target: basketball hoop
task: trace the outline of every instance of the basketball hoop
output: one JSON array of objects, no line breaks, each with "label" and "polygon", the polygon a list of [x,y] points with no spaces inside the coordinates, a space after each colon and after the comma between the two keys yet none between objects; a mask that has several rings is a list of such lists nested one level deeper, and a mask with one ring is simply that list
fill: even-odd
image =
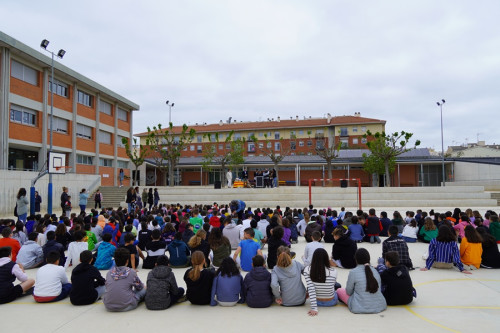
[{"label": "basketball hoop", "polygon": [[70,172],[72,168],[68,166],[55,166],[54,169],[55,169],[57,173],[61,174],[65,174]]}]

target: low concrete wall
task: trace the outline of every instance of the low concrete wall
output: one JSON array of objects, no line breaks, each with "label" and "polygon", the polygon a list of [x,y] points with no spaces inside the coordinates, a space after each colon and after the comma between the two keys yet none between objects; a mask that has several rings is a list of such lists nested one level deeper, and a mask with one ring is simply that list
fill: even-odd
[{"label": "low concrete wall", "polygon": [[[16,198],[19,188],[24,187],[27,191],[29,197],[31,182],[38,174],[37,172],[0,170],[0,184],[3,184],[0,188],[0,216],[12,216],[16,202]],[[62,175],[53,175],[53,210],[60,211],[60,196],[62,192],[62,187],[65,186],[69,188],[69,193],[72,197],[72,201],[73,207],[78,207],[79,195],[82,188],[87,188],[97,181],[100,187],[100,175],[94,175],[74,174],[71,173]],[[38,191],[42,198],[41,212],[46,212],[47,208],[47,198],[49,176],[45,175],[35,183],[35,190]]]},{"label": "low concrete wall", "polygon": [[463,162],[455,161],[454,171],[455,179],[455,184],[460,185],[480,185],[484,186],[486,191],[496,191],[500,190],[500,165]]}]

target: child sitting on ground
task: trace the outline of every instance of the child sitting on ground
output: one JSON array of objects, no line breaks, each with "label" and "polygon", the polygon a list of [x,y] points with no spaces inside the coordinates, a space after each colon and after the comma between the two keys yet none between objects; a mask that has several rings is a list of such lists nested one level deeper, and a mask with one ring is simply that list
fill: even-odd
[{"label": "child sitting on ground", "polygon": [[186,267],[189,263],[189,259],[190,251],[187,245],[182,240],[182,233],[176,233],[174,241],[167,247],[167,251],[169,252],[170,256],[170,265],[173,267]]},{"label": "child sitting on ground", "polygon": [[[21,296],[32,288],[35,282],[35,280],[28,278],[23,269],[22,265],[16,263],[12,261],[12,252],[11,247],[0,247],[0,304],[8,303],[13,301],[17,298]],[[13,282],[17,279],[22,283],[14,286]]]},{"label": "child sitting on ground", "polygon": [[68,247],[68,256],[64,267],[67,268],[71,265],[74,267],[80,262],[80,255],[82,251],[88,250],[88,244],[86,241],[84,232],[79,230],[74,233],[74,237],[75,241],[71,242]]},{"label": "child sitting on ground", "polygon": [[80,263],[73,269],[71,277],[72,288],[70,294],[70,300],[73,305],[87,305],[92,304],[101,298],[105,291],[105,281],[98,269],[91,265],[93,259],[92,252],[88,250],[85,250],[80,253]]},{"label": "child sitting on ground", "polygon": [[254,236],[254,232],[252,228],[246,228],[244,231],[244,239],[240,243],[233,256],[233,260],[236,262],[239,254],[241,253],[240,260],[240,265],[243,270],[249,272],[252,268],[252,258],[257,254],[262,255],[259,244],[253,240]]},{"label": "child sitting on ground", "polygon": [[243,283],[243,295],[248,306],[252,308],[265,308],[271,306],[273,302],[273,296],[271,286],[271,273],[265,268],[265,261],[263,257],[259,255],[257,255],[252,258],[252,269],[245,277]]},{"label": "child sitting on ground", "polygon": [[56,302],[65,298],[68,296],[71,290],[72,286],[66,275],[64,267],[59,265],[60,255],[58,251],[50,251],[47,256],[47,264],[38,269],[36,276],[36,283],[33,294],[35,301],[41,303]]},{"label": "child sitting on ground", "polygon": [[178,302],[185,301],[184,294],[184,289],[177,286],[176,278],[169,266],[168,268],[169,262],[167,255],[162,255],[157,258],[156,266],[149,272],[147,279],[147,288],[145,298],[145,304],[148,310],[163,310],[168,308]]},{"label": "child sitting on ground", "polygon": [[211,292],[214,275],[214,271],[211,269],[204,269],[205,261],[205,255],[200,251],[194,251],[191,257],[192,268],[187,270],[184,275],[184,280],[187,286],[186,295],[187,299],[193,304],[198,305],[208,305],[211,301]]},{"label": "child sitting on ground", "polygon": [[37,243],[38,233],[33,232],[28,235],[28,241],[23,245],[18,253],[17,259],[17,263],[22,264],[23,268],[26,269],[34,268],[40,266],[44,261],[44,256],[42,247]]},{"label": "child sitting on ground", "polygon": [[306,245],[302,259],[304,263],[304,266],[309,266],[311,263],[313,255],[315,250],[319,248],[324,248],[323,244],[321,242],[320,244],[321,238],[321,233],[318,231],[314,231],[312,234],[312,242],[306,244]]},{"label": "child sitting on ground", "polygon": [[403,231],[401,235],[404,240],[408,243],[415,243],[417,240],[418,229],[416,220],[412,219],[409,224],[408,224],[404,226]]},{"label": "child sitting on ground", "polygon": [[97,269],[102,270],[106,270],[110,269],[113,265],[113,258],[116,248],[111,242],[112,238],[112,234],[108,233],[104,233],[102,237],[103,240],[99,246],[97,250],[97,256],[94,265]]},{"label": "child sitting on ground", "polygon": [[389,236],[382,244],[382,257],[385,258],[385,253],[392,251],[396,251],[398,254],[400,263],[405,265],[409,270],[413,270],[413,264],[409,254],[408,246],[403,238],[398,236],[398,228],[395,224],[389,227]]},{"label": "child sitting on ground", "polygon": [[218,304],[222,306],[233,306],[239,303],[244,303],[243,286],[243,278],[233,259],[226,257],[223,260],[217,272],[213,282],[211,293],[211,300],[210,305],[214,306]]},{"label": "child sitting on ground", "polygon": [[107,273],[106,280],[106,291],[103,300],[103,302],[107,310],[113,312],[123,312],[135,309],[138,305],[144,299],[146,292],[144,285],[138,277],[136,272],[127,266],[130,256],[130,252],[124,248],[117,248],[114,254],[116,265]]},{"label": "child sitting on ground", "polygon": [[399,254],[395,251],[390,251],[385,254],[385,266],[383,258],[379,258],[379,264],[376,268],[380,275],[382,284],[381,291],[385,298],[388,305],[406,305],[411,303],[416,293],[407,267],[399,263]]},{"label": "child sitting on ground", "polygon": [[144,261],[144,256],[142,252],[135,243],[135,236],[131,233],[126,233],[124,239],[125,243],[123,247],[129,250],[130,254],[130,258],[129,260],[128,267],[133,269],[138,272],[139,258],[139,257],[143,259]]}]

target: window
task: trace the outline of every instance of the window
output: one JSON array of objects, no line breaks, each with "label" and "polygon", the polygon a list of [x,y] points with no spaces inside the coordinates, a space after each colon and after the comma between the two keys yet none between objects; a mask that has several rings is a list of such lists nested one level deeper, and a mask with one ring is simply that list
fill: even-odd
[{"label": "window", "polygon": [[290,149],[292,150],[296,150],[296,143],[295,141],[291,141],[290,144]]},{"label": "window", "polygon": [[341,145],[341,147],[346,148],[348,147],[348,139],[340,139]]},{"label": "window", "polygon": [[223,150],[223,144],[219,144],[218,147],[219,150]]},{"label": "window", "polygon": [[197,153],[202,153],[202,145],[198,145],[197,148]]},{"label": "window", "polygon": [[190,145],[190,151],[195,151],[195,145]]},{"label": "window", "polygon": [[11,66],[11,76],[36,86],[38,85],[38,71],[13,60],[12,59]]},{"label": "window", "polygon": [[91,140],[92,138],[92,128],[88,126],[81,124],[77,124],[76,136],[79,137]]},{"label": "window", "polygon": [[307,142],[307,146],[310,147],[312,147],[312,140],[308,140]]},{"label": "window", "polygon": [[211,134],[210,137],[211,142],[215,142],[216,140],[216,134]]},{"label": "window", "polygon": [[274,134],[274,138],[277,140],[281,139],[280,138],[280,132],[275,132]]},{"label": "window", "polygon": [[267,142],[267,147],[268,149],[272,148],[272,143],[271,142]]},{"label": "window", "polygon": [[304,131],[303,130],[299,130],[299,135],[304,135]]},{"label": "window", "polygon": [[356,144],[354,145],[358,144],[358,138],[353,138],[352,142],[354,143],[352,144]]},{"label": "window", "polygon": [[316,134],[315,135],[316,139],[323,139],[324,137],[324,131],[322,130],[316,130]]},{"label": "window", "polygon": [[227,150],[231,149],[231,144],[230,143],[226,143],[226,148]]},{"label": "window", "polygon": [[78,90],[77,93],[77,102],[81,104],[90,107],[92,107],[92,96],[82,91]]},{"label": "window", "polygon": [[[68,127],[69,121],[65,119],[57,117],[53,117],[53,131],[63,133],[68,134]],[[48,125],[48,127],[47,127],[50,131],[50,117],[51,116],[47,117]]]},{"label": "window", "polygon": [[320,140],[316,141],[316,149],[320,150],[324,150],[325,147],[324,142],[323,140]]},{"label": "window", "polygon": [[117,146],[123,148],[126,146],[123,143],[123,139],[129,139],[123,136],[118,135],[117,138]]},{"label": "window", "polygon": [[118,160],[117,163],[117,167],[119,168],[128,169],[129,167],[129,162],[127,161]]},{"label": "window", "polygon": [[112,114],[112,106],[111,104],[101,100],[99,102],[99,110],[100,112],[111,116]]},{"label": "window", "polygon": [[363,133],[366,132],[367,129],[366,126],[362,126],[361,129]]},{"label": "window", "polygon": [[296,132],[294,131],[290,131],[290,139],[295,139],[296,137]]},{"label": "window", "polygon": [[254,153],[256,149],[255,148],[255,144],[253,143],[248,143],[248,152],[253,153]]},{"label": "window", "polygon": [[259,149],[263,149],[264,146],[263,143],[259,143],[258,145]]},{"label": "window", "polygon": [[275,142],[275,151],[280,151],[281,145],[281,143],[279,142]]},{"label": "window", "polygon": [[353,133],[357,133],[358,132],[358,128],[357,127],[353,127],[352,130]]},{"label": "window", "polygon": [[174,145],[178,145],[180,142],[180,138],[179,136],[175,136],[173,141]]},{"label": "window", "polygon": [[362,138],[361,141],[362,144],[366,144],[367,143],[367,139],[366,138]]},{"label": "window", "polygon": [[200,143],[202,142],[202,137],[203,136],[199,135],[197,137],[197,142]]},{"label": "window", "polygon": [[56,94],[64,97],[68,97],[68,85],[57,80],[54,80],[54,84],[52,86],[52,82],[50,78],[49,80],[49,91],[51,91],[51,87],[54,86],[54,94]]},{"label": "window", "polygon": [[120,108],[118,108],[118,119],[126,122],[128,121],[128,112]]},{"label": "window", "polygon": [[113,165],[113,160],[111,159],[100,158],[99,161],[100,166],[107,167],[112,167]]},{"label": "window", "polygon": [[77,164],[92,165],[93,165],[93,158],[92,156],[82,155],[77,155]]},{"label": "window", "polygon": [[15,105],[11,105],[10,116],[10,121],[20,123],[26,125],[36,126],[37,124],[37,111],[32,110],[19,106]]},{"label": "window", "polygon": [[241,133],[235,133],[234,136],[235,141],[236,140],[241,139]]},{"label": "window", "polygon": [[248,138],[247,136],[248,140],[248,141],[252,141],[254,136],[255,136],[255,133],[251,132],[249,133],[248,134]]},{"label": "window", "polygon": [[341,127],[340,132],[340,136],[348,136],[348,129],[345,127]]},{"label": "window", "polygon": [[259,132],[258,136],[261,137],[265,136],[264,135],[264,133],[263,132]]},{"label": "window", "polygon": [[111,144],[111,133],[107,132],[101,130],[100,132],[99,130],[99,139],[100,143],[107,144]]},{"label": "window", "polygon": [[303,147],[304,145],[304,141],[299,141],[299,147]]}]

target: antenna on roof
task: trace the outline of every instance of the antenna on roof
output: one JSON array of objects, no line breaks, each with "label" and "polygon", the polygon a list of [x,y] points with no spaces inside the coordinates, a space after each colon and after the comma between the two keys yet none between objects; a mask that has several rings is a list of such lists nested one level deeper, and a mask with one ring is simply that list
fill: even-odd
[{"label": "antenna on roof", "polygon": [[229,125],[231,123],[232,117],[229,117],[228,121],[227,121]]}]

